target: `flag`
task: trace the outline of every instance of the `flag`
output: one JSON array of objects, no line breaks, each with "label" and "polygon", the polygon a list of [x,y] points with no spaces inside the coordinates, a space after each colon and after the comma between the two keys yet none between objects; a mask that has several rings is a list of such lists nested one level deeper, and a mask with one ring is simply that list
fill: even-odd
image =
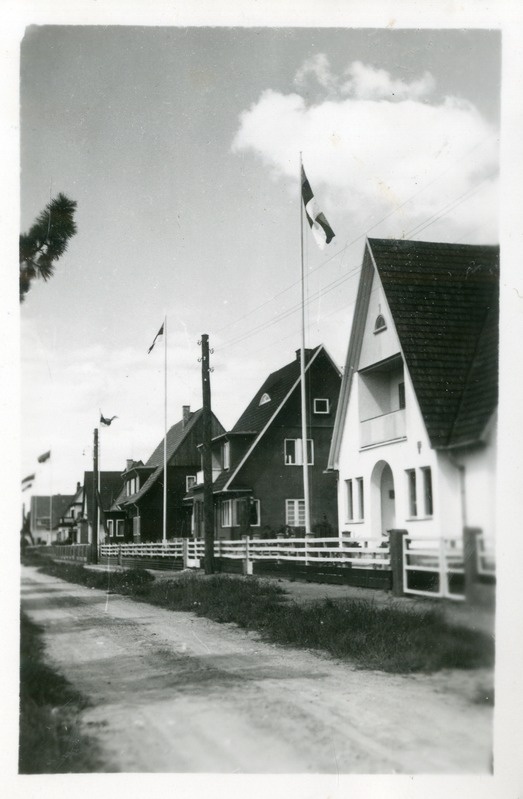
[{"label": "flag", "polygon": [[148,354],[151,352],[155,345],[157,338],[164,335],[164,325],[163,322],[151,345],[148,350]]},{"label": "flag", "polygon": [[50,457],[51,455],[51,451],[46,451],[48,452],[44,453],[38,457],[38,463],[43,463],[47,461]]},{"label": "flag", "polygon": [[328,222],[325,216],[318,208],[310,185],[302,166],[301,170],[302,192],[302,197],[306,214],[307,220],[320,249],[324,249],[325,245],[329,243],[334,238],[335,234]]},{"label": "flag", "polygon": [[31,489],[33,485],[32,482],[30,483],[25,484],[23,488],[22,487],[22,492],[27,490]]},{"label": "flag", "polygon": [[101,412],[100,419],[100,424],[101,424],[105,426],[110,426],[110,425],[114,419],[118,418],[116,415],[110,418],[105,418]]},{"label": "flag", "polygon": [[23,485],[29,482],[32,482],[35,478],[35,474],[32,474],[27,476],[21,481]]}]

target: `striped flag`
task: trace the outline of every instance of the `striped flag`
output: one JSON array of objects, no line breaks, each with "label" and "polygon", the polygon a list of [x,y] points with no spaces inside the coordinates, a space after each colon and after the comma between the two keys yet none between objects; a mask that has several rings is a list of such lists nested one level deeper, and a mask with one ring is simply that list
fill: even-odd
[{"label": "striped flag", "polygon": [[302,165],[301,169],[302,197],[308,223],[317,242],[321,250],[334,238],[335,234],[328,222],[324,214],[318,208],[310,185]]},{"label": "striped flag", "polygon": [[32,474],[27,476],[21,481],[22,485],[25,485],[27,483],[32,482],[35,478],[35,474]]},{"label": "striped flag", "polygon": [[155,345],[157,339],[164,334],[164,325],[163,322],[151,345],[148,350],[148,354],[151,352]]},{"label": "striped flag", "polygon": [[38,463],[43,463],[47,461],[50,457],[51,455],[51,451],[47,451],[41,455],[37,458]]}]

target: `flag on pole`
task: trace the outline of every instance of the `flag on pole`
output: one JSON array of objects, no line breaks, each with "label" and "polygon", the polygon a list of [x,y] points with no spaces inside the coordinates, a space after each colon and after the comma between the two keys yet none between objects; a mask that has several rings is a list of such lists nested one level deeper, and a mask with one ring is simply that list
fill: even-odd
[{"label": "flag on pole", "polygon": [[25,484],[22,489],[22,492],[28,490],[32,488],[33,484],[32,482]]},{"label": "flag on pole", "polygon": [[32,482],[35,478],[35,474],[32,474],[27,476],[21,481],[23,485],[27,483]]},{"label": "flag on pole", "polygon": [[47,451],[41,455],[37,458],[38,463],[43,463],[47,461],[50,457],[51,455],[51,451]]},{"label": "flag on pole", "polygon": [[106,426],[110,426],[113,420],[119,418],[115,415],[112,417],[108,418],[104,417],[102,413],[100,411],[100,424]]},{"label": "flag on pole", "polygon": [[164,325],[163,322],[151,345],[148,350],[148,354],[151,352],[155,345],[157,338],[164,335]]},{"label": "flag on pole", "polygon": [[319,210],[310,185],[302,165],[301,169],[302,197],[306,214],[307,220],[320,249],[324,249],[325,245],[329,243],[334,238],[335,234],[333,230],[330,226],[324,214]]}]

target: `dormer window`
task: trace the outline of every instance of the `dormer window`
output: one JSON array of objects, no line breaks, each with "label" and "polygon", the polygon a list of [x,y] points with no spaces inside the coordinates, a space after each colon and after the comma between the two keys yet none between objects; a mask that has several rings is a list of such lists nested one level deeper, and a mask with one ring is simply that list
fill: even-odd
[{"label": "dormer window", "polygon": [[259,402],[259,406],[263,405],[270,402],[272,400],[271,399],[268,393],[264,393],[261,397]]},{"label": "dormer window", "polygon": [[222,446],[222,469],[226,470],[230,468],[230,442],[225,441]]},{"label": "dormer window", "polygon": [[375,322],[374,331],[375,334],[383,331],[386,330],[387,325],[384,316],[380,313],[377,317]]}]

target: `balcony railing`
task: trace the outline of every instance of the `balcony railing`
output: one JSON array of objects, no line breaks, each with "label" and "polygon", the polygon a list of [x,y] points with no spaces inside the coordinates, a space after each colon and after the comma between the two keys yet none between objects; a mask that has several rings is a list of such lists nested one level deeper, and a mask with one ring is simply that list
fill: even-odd
[{"label": "balcony railing", "polygon": [[379,444],[398,439],[405,438],[406,434],[406,424],[405,409],[402,409],[361,421],[360,426],[360,443],[361,447],[366,447]]}]

